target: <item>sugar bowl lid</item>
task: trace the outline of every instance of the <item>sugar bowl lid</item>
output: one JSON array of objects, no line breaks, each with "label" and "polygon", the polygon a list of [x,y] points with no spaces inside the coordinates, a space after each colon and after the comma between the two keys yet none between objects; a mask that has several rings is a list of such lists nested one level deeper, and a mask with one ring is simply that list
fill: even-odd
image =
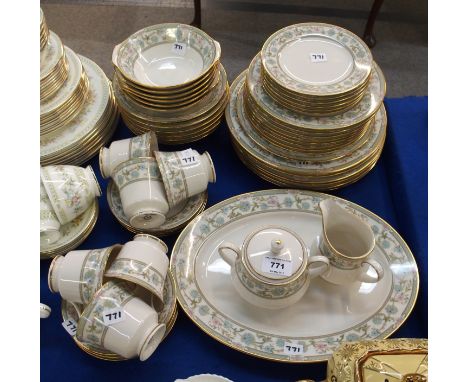
[{"label": "sugar bowl lid", "polygon": [[276,226],[269,226],[261,229],[251,234],[246,240],[243,254],[247,268],[256,276],[269,279],[281,280],[288,279],[296,275],[303,266],[307,258],[306,248],[302,240],[294,233],[284,227]]}]

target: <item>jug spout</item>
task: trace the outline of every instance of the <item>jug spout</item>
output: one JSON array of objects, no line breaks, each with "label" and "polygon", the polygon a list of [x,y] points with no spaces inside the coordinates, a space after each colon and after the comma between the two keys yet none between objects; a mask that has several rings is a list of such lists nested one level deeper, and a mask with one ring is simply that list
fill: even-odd
[{"label": "jug spout", "polygon": [[356,260],[365,258],[371,253],[375,246],[375,237],[369,225],[353,213],[349,212],[332,199],[327,199],[320,202],[319,206],[321,210],[323,219],[322,224],[323,231],[322,238],[323,242],[326,243],[330,250],[336,254],[352,260]]}]

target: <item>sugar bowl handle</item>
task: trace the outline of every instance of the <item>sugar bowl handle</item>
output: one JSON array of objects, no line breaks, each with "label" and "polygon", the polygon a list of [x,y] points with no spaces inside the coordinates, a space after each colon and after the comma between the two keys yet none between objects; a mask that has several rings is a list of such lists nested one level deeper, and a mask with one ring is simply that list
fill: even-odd
[{"label": "sugar bowl handle", "polygon": [[366,264],[373,268],[377,275],[377,277],[371,276],[370,276],[365,272],[363,267],[359,278],[361,282],[372,283],[376,283],[382,279],[384,275],[384,270],[381,264],[377,261],[373,259],[369,259],[365,261],[364,261],[361,266],[362,267]]},{"label": "sugar bowl handle", "polygon": [[233,267],[237,258],[241,256],[241,249],[236,245],[232,243],[228,242],[224,242],[219,246],[218,251],[222,259],[226,262]]},{"label": "sugar bowl handle", "polygon": [[309,277],[313,278],[321,275],[328,271],[330,266],[329,260],[327,257],[320,255],[315,255],[317,256],[313,256],[309,257],[308,266],[308,271]]}]

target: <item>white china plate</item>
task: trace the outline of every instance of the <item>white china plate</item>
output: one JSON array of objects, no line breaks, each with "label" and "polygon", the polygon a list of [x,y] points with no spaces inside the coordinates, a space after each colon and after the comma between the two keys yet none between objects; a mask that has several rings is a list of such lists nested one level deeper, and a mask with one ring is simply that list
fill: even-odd
[{"label": "white china plate", "polygon": [[[261,52],[262,64],[267,74],[285,88],[305,94],[316,95],[324,95],[344,93],[352,90],[365,82],[371,70],[373,58],[368,46],[358,37],[346,29],[332,25],[320,23],[303,23],[289,26],[277,31],[266,40]],[[317,59],[317,55],[321,55],[321,59]]]},{"label": "white china plate", "polygon": [[48,253],[58,254],[64,248],[71,247],[67,250],[72,250],[72,247],[77,247],[80,243],[84,241],[89,234],[96,221],[99,210],[99,206],[96,200],[93,205],[89,207],[86,211],[70,222],[60,227],[61,236],[59,240],[49,245],[40,246],[41,257],[47,257]]},{"label": "white china plate", "polygon": [[82,64],[79,57],[69,48],[65,46],[65,54],[69,65],[69,69],[68,76],[65,82],[55,95],[41,103],[40,108],[40,114],[43,115],[49,113],[58,107],[69,99],[79,84],[81,79],[83,68]]},{"label": "white china plate", "polygon": [[[185,223],[199,211],[202,209],[207,199],[207,192],[206,192],[192,196],[184,203],[182,203],[169,210],[165,221],[161,226],[154,230],[156,232],[172,231]],[[124,214],[119,192],[114,181],[110,178],[107,188],[107,201],[112,213],[118,221],[126,225],[131,225],[128,219]],[[148,232],[152,232],[149,229]]]},{"label": "white china plate", "polygon": [[385,78],[379,66],[374,62],[368,87],[362,99],[359,104],[344,113],[336,115],[323,117],[314,117],[300,114],[285,108],[274,101],[263,89],[261,78],[261,60],[259,54],[252,60],[247,73],[247,82],[250,96],[269,114],[287,124],[304,128],[325,130],[342,128],[356,124],[370,118],[377,110],[380,106],[384,98],[386,91],[386,87]]},{"label": "white china plate", "polygon": [[62,57],[64,53],[64,48],[59,36],[52,31],[50,31],[48,43],[45,48],[41,51],[40,56],[40,76],[41,80],[47,76],[57,64]]},{"label": "white china plate", "polygon": [[[230,100],[226,112],[226,121],[231,134],[236,141],[249,152],[253,152],[255,156],[259,158],[273,166],[293,171],[302,171],[307,174],[333,171],[340,168],[352,166],[367,157],[381,143],[385,136],[386,132],[387,119],[384,105],[377,113],[372,127],[369,127],[370,131],[366,142],[357,149],[348,147],[332,152],[333,157],[337,157],[338,159],[329,160],[325,159],[331,154],[315,155],[313,159],[305,160],[299,157],[297,160],[287,159],[273,153],[271,149],[267,149],[270,145],[267,141],[258,135],[252,127],[248,119],[244,113],[242,100],[243,94],[243,87],[246,75],[242,74],[233,82]],[[295,153],[290,153],[291,157]]]},{"label": "white china plate", "polygon": [[[391,226],[373,213],[353,203],[321,193],[306,191],[277,189],[260,191],[233,197],[211,207],[192,221],[181,233],[172,251],[170,269],[175,278],[178,302],[187,314],[203,331],[224,344],[237,350],[256,356],[272,360],[288,362],[313,362],[327,360],[337,346],[343,342],[367,339],[386,338],[401,326],[410,313],[416,301],[419,284],[418,270],[414,257],[405,242]],[[312,280],[308,292],[297,304],[274,312],[256,307],[244,301],[237,293],[232,284],[229,265],[220,258],[217,249],[225,239],[240,246],[248,234],[262,226],[281,225],[294,231],[302,237],[309,249],[316,244],[321,227],[321,214],[318,203],[325,198],[336,198],[346,209],[364,219],[374,230],[377,245],[373,256],[383,264],[385,275],[378,284],[357,283],[346,286],[336,286],[318,278]],[[285,352],[285,344],[301,344],[305,352],[299,355],[290,355]]]},{"label": "white china plate", "polygon": [[41,146],[40,151],[41,157],[53,156],[57,151],[62,151],[79,143],[86,135],[90,133],[99,121],[106,110],[110,97],[110,84],[106,76],[100,67],[88,58],[78,55],[89,80],[89,90],[88,97],[83,107],[78,116],[62,129],[44,138],[41,136]]}]

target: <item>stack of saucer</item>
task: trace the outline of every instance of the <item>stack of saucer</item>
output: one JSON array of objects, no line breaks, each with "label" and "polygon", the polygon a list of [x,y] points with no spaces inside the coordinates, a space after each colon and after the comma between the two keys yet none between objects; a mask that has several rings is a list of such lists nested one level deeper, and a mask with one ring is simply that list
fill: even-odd
[{"label": "stack of saucer", "polygon": [[235,80],[232,87],[232,96],[225,112],[233,144],[241,160],[251,169],[264,179],[281,186],[327,190],[342,187],[357,180],[370,171],[380,156],[384,144],[386,132],[386,116],[383,101],[386,89],[385,78],[364,42],[350,32],[338,27],[326,24],[306,23],[285,28],[272,35],[267,41],[258,55],[254,57],[248,69]]},{"label": "stack of saucer", "polygon": [[201,30],[185,24],[158,24],[140,30],[115,47],[112,57],[115,69],[113,83],[116,98],[124,120],[128,127],[136,134],[152,131],[156,132],[161,143],[178,144],[196,141],[212,133],[219,124],[229,96],[229,87],[225,70],[219,61],[221,53],[220,45]]},{"label": "stack of saucer", "polygon": [[110,82],[97,64],[90,60],[73,52],[70,48],[63,45],[59,37],[54,32],[50,31],[48,40],[41,52],[41,87],[41,113],[40,117],[41,127],[41,165],[65,163],[79,165],[90,159],[112,136],[118,121],[118,111]]},{"label": "stack of saucer", "polygon": [[47,43],[49,38],[49,31],[44,14],[41,8],[40,11],[40,46],[41,52]]},{"label": "stack of saucer", "polygon": [[112,177],[108,184],[107,191],[107,200],[112,213],[122,226],[134,233],[145,233],[161,236],[169,235],[180,230],[205,209],[207,201],[207,184],[217,181],[214,166],[208,151],[200,155],[196,150],[190,149],[172,152],[162,152],[158,150],[158,142],[154,132],[149,132],[139,136],[112,142],[109,148],[103,147],[100,152],[99,161],[101,173],[104,178]]},{"label": "stack of saucer", "polygon": [[101,195],[101,190],[91,167],[83,168],[72,166],[47,166],[41,168],[40,197],[40,255],[41,259],[53,257],[64,254],[77,247],[86,239],[91,232],[97,220],[99,211],[97,197]]},{"label": "stack of saucer", "polygon": [[82,350],[96,358],[112,361],[118,361],[138,357],[143,361],[148,359],[171,330],[177,317],[177,312],[174,281],[168,269],[167,245],[155,236],[139,234],[124,245],[116,244],[106,248],[72,251],[63,256],[56,256],[49,267],[48,282],[51,293],[60,293],[62,301],[63,326]]}]

